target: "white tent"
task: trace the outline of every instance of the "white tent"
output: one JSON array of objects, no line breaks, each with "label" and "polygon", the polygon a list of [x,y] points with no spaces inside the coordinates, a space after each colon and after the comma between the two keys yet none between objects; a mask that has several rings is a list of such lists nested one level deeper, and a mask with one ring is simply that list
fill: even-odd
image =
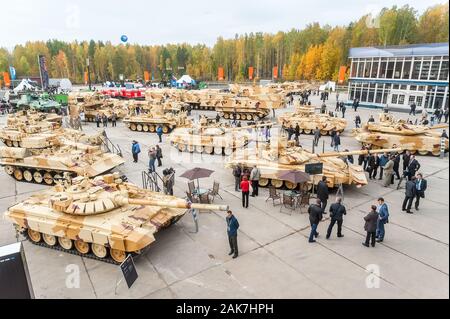
[{"label": "white tent", "polygon": [[319,90],[321,91],[330,90],[334,92],[335,90],[336,92],[336,82],[335,82],[330,81],[325,84],[320,86]]},{"label": "white tent", "polygon": [[34,90],[35,88],[27,79],[23,79],[19,85],[15,88],[13,89],[14,93],[17,93],[21,91],[30,90]]},{"label": "white tent", "polygon": [[177,82],[177,84],[182,84],[186,83],[187,84],[192,84],[196,82],[188,75],[185,75],[181,77]]}]

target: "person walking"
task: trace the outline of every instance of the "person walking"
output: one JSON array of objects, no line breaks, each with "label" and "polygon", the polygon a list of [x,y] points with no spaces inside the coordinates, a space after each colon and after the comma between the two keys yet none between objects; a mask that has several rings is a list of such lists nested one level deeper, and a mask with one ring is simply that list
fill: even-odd
[{"label": "person walking", "polygon": [[340,238],[344,237],[343,233],[342,235],[343,216],[346,215],[346,209],[344,205],[342,205],[342,198],[338,197],[337,196],[336,201],[336,202],[331,205],[330,210],[330,214],[331,220],[330,224],[328,228],[326,239],[330,239],[332,231],[335,224],[337,223],[338,227],[337,232],[337,237]]},{"label": "person walking", "polygon": [[157,158],[156,155],[156,150],[155,148],[151,148],[149,151],[149,172],[152,173],[156,172],[156,170],[155,163]]},{"label": "person walking", "polygon": [[320,199],[321,203],[321,206],[324,212],[325,212],[327,206],[327,202],[329,198],[329,191],[327,183],[327,177],[325,176],[323,176],[321,181],[318,183],[317,188],[317,198]]},{"label": "person walking", "polygon": [[234,216],[232,211],[228,211],[226,219],[227,225],[227,232],[229,240],[230,250],[231,248],[229,255],[233,255],[233,259],[236,259],[239,255],[237,236],[238,234],[238,230],[240,226],[238,221],[236,217]]},{"label": "person walking", "polygon": [[297,122],[295,129],[295,139],[298,140],[300,135],[300,127],[298,123]]},{"label": "person walking", "polygon": [[134,163],[138,163],[139,157],[140,152],[141,154],[141,149],[139,143],[137,141],[133,141],[132,144],[132,151],[133,159]]},{"label": "person walking", "polygon": [[342,114],[342,118],[345,118],[346,108],[345,103],[343,106],[342,104],[341,110]]},{"label": "person walking", "polygon": [[253,191],[251,196],[254,197],[260,196],[259,195],[259,182],[261,175],[259,168],[255,165],[252,170],[250,176],[250,180],[252,185]]},{"label": "person walking", "polygon": [[411,156],[410,150],[409,152],[408,150],[402,155],[403,165],[403,172],[407,171],[408,169],[409,164]]},{"label": "person walking", "polygon": [[405,197],[402,206],[402,211],[406,211],[406,213],[411,214],[412,214],[411,209],[413,201],[416,196],[416,177],[414,176],[411,180],[406,182]]},{"label": "person walking", "polygon": [[362,122],[361,118],[359,114],[356,114],[355,119],[355,126],[356,128],[360,128]]},{"label": "person walking", "polygon": [[421,173],[417,173],[417,178],[415,182],[416,186],[416,190],[415,197],[416,198],[415,205],[415,209],[418,210],[419,210],[420,197],[421,198],[425,198],[425,192],[427,188],[427,180],[423,179],[423,175]]},{"label": "person walking", "polygon": [[295,133],[295,130],[291,124],[287,131],[288,133],[288,141],[290,141],[292,137]]},{"label": "person walking", "polygon": [[103,123],[103,127],[106,128],[108,127],[108,118],[105,113],[102,118]]},{"label": "person walking", "polygon": [[[378,170],[380,167],[380,158],[378,154],[376,152],[373,156],[374,162],[373,170],[371,178],[376,180],[377,176]],[[382,175],[381,173],[380,177]]]},{"label": "person walking", "polygon": [[373,206],[372,204],[370,213],[364,217],[365,223],[365,224],[364,228],[367,233],[365,242],[362,243],[363,246],[370,247],[370,245],[375,248],[376,238],[376,234],[378,217],[377,208],[374,204]]},{"label": "person walking", "polygon": [[417,160],[414,155],[411,155],[407,169],[408,173],[408,179],[411,180],[413,176],[415,176],[417,171],[419,170],[421,166]]},{"label": "person walking", "polygon": [[111,117],[112,125],[112,127],[117,127],[117,117],[116,113],[113,113]]},{"label": "person walking", "polygon": [[409,115],[411,115],[415,116],[416,114],[416,104],[413,102],[410,106],[410,110]]},{"label": "person walking", "polygon": [[[394,173],[393,178],[393,180],[395,175],[398,181],[400,178],[400,174],[399,170],[400,166],[400,154],[398,153],[397,152],[394,156],[394,164],[393,169]],[[392,183],[393,185],[393,181],[392,179]]]},{"label": "person walking", "polygon": [[314,132],[314,146],[317,147],[319,146],[319,141],[321,137],[321,133],[319,127],[316,127],[315,131]]},{"label": "person walking", "polygon": [[377,242],[383,242],[385,235],[385,224],[389,223],[389,210],[387,205],[385,202],[384,198],[380,197],[378,200],[378,204],[377,211],[379,217],[377,222],[377,226],[376,235]]},{"label": "person walking", "polygon": [[241,167],[238,165],[236,166],[235,166],[233,170],[233,174],[235,181],[235,191],[238,192],[240,191],[240,187],[242,171]]},{"label": "person walking", "polygon": [[158,144],[156,147],[156,158],[158,163],[158,167],[162,167],[162,162],[163,156],[161,147]]},{"label": "person walking", "polygon": [[316,203],[309,206],[308,211],[311,228],[311,232],[309,238],[309,243],[314,243],[316,242],[315,237],[316,239],[319,235],[317,229],[321,220],[323,219],[323,215],[324,211],[321,206],[321,202],[320,199],[316,199]]},{"label": "person walking", "polygon": [[391,185],[392,181],[393,170],[394,164],[393,157],[391,156],[386,164],[387,165],[381,166],[383,168],[384,172],[384,187],[388,187]]},{"label": "person walking", "polygon": [[[389,160],[389,156],[386,152],[379,157],[379,163],[380,169],[379,180],[382,180],[384,171],[384,167],[387,163]],[[376,176],[375,177],[376,179]]]},{"label": "person walking", "polygon": [[244,208],[248,208],[249,206],[249,199],[250,187],[250,183],[247,176],[244,176],[240,186],[241,186],[242,196],[242,204]]},{"label": "person walking", "polygon": [[447,108],[446,107],[443,113],[444,118],[444,122],[447,123],[448,123],[449,115],[449,109]]},{"label": "person walking", "polygon": [[97,128],[100,128],[101,118],[100,114],[97,113],[95,118],[96,120]]},{"label": "person walking", "polygon": [[156,132],[158,136],[159,140],[159,144],[160,143],[164,142],[162,140],[163,132],[163,128],[159,125],[157,128]]},{"label": "person walking", "polygon": [[340,133],[338,132],[336,132],[336,134],[333,139],[333,143],[334,151],[339,152],[339,148],[341,144]]}]

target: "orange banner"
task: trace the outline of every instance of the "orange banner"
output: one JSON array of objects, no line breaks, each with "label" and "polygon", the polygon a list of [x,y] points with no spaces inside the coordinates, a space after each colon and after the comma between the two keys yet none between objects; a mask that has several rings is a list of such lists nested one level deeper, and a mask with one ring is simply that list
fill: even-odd
[{"label": "orange banner", "polygon": [[150,80],[150,75],[149,71],[145,71],[144,74],[144,80],[145,82],[149,82]]},{"label": "orange banner", "polygon": [[225,79],[224,75],[224,71],[223,67],[219,67],[218,72],[218,79],[219,81],[223,81]]},{"label": "orange banner", "polygon": [[87,85],[89,80],[88,73],[89,72],[85,72],[84,75],[85,85]]},{"label": "orange banner", "polygon": [[273,77],[274,79],[278,79],[278,66],[275,66],[273,69]]},{"label": "orange banner", "polygon": [[254,72],[254,67],[249,67],[249,72],[248,70],[249,74],[249,80],[253,80]]},{"label": "orange banner", "polygon": [[346,74],[347,68],[346,66],[341,66],[339,72],[339,76],[338,83],[340,84],[344,83]]},{"label": "orange banner", "polygon": [[5,83],[5,87],[9,88],[11,85],[11,80],[8,72],[3,72],[3,78]]}]

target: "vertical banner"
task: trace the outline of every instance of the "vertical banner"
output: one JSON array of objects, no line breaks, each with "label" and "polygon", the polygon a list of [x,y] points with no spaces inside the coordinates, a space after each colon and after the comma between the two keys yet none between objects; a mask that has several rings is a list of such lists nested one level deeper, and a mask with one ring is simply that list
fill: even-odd
[{"label": "vertical banner", "polygon": [[339,84],[343,84],[344,83],[346,74],[347,68],[346,66],[341,66],[339,72],[339,77],[338,82]]},{"label": "vertical banner", "polygon": [[249,74],[249,80],[253,80],[254,76],[254,67],[249,67],[249,72],[248,70]]},{"label": "vertical banner", "polygon": [[150,81],[150,75],[149,71],[145,71],[144,74],[144,79],[145,83],[151,82]]},{"label": "vertical banner", "polygon": [[49,86],[49,77],[48,70],[45,57],[46,56],[40,55],[38,57],[38,62],[40,73],[42,88],[42,89],[46,90]]},{"label": "vertical banner", "polygon": [[273,67],[273,77],[274,79],[278,79],[278,66],[274,66],[276,67]]},{"label": "vertical banner", "polygon": [[16,71],[14,67],[12,66],[9,67],[11,80],[16,80]]},{"label": "vertical banner", "polygon": [[218,70],[218,79],[219,81],[223,81],[225,79],[224,76],[224,71],[223,67],[219,67]]},{"label": "vertical banner", "polygon": [[88,72],[86,71],[85,70],[84,77],[85,85],[87,85],[89,80]]},{"label": "vertical banner", "polygon": [[5,87],[9,88],[11,85],[11,80],[8,72],[3,72],[3,80],[4,78]]}]

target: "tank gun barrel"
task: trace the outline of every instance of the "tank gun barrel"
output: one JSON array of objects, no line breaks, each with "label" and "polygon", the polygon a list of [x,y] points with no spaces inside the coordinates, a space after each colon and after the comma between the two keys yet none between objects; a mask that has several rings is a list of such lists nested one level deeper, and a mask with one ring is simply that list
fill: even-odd
[{"label": "tank gun barrel", "polygon": [[259,124],[253,125],[240,127],[236,128],[231,128],[232,131],[242,130],[242,129],[259,128],[264,127],[271,126],[271,127],[275,125],[275,123],[269,122],[271,123]]},{"label": "tank gun barrel", "polygon": [[219,205],[203,204],[191,203],[179,200],[163,201],[144,199],[134,199],[128,198],[121,196],[115,198],[116,202],[123,205],[127,204],[134,205],[155,206],[171,208],[177,209],[194,209],[216,211],[228,211],[230,206],[224,205]]},{"label": "tank gun barrel", "polygon": [[378,154],[383,153],[402,152],[405,150],[402,148],[390,148],[392,149],[387,149],[367,150],[362,150],[343,152],[330,152],[321,154],[317,154],[317,156],[321,158],[328,157],[344,156],[357,155],[358,155]]}]

